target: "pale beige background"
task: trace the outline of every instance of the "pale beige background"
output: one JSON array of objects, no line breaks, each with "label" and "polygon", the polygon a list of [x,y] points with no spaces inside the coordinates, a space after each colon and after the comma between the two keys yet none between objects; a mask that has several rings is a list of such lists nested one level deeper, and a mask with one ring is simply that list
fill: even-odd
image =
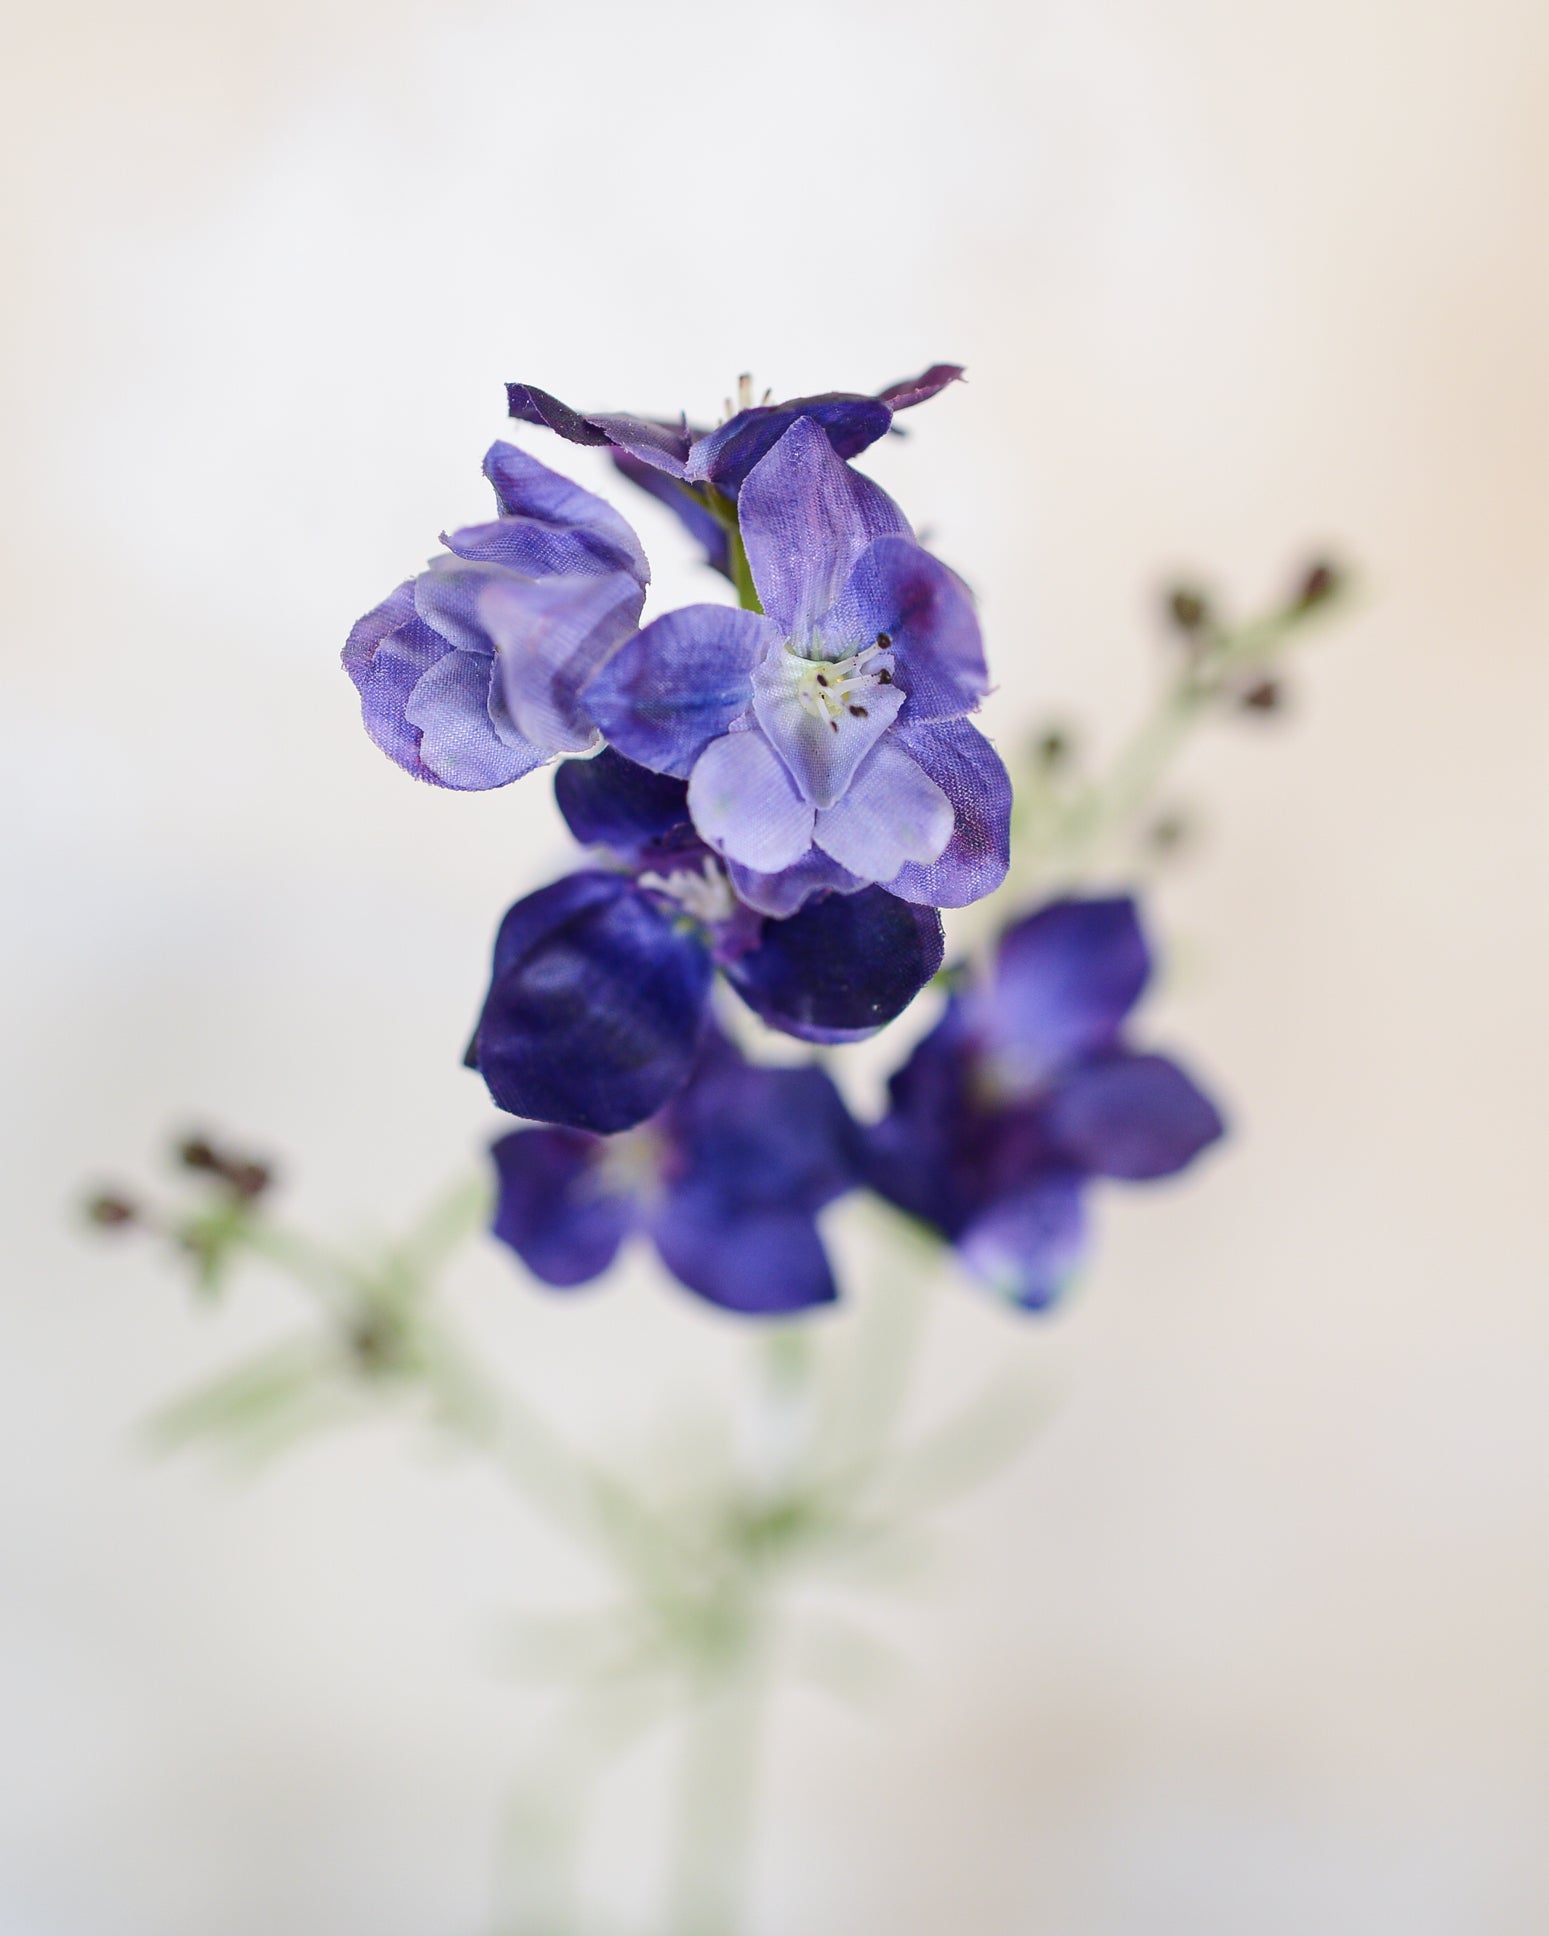
[{"label": "pale beige background", "polygon": [[[1154,587],[1189,564],[1254,600],[1314,541],[1361,561],[1365,609],[1304,663],[1293,729],[1225,734],[1198,748],[1183,790],[1216,810],[1210,842],[1163,901],[1179,967],[1152,1019],[1232,1100],[1233,1148],[1175,1191],[1111,1198],[1086,1289],[1055,1325],[1019,1328],[960,1285],[942,1286],[930,1400],[1012,1352],[1038,1369],[1052,1419],[1035,1455],[956,1524],[935,1583],[895,1625],[914,1689],[862,1722],[798,1698],[781,1715],[759,1873],[758,1936],[1242,1936],[1522,1936],[1549,1926],[1545,1194],[1545,503],[1549,14],[1529,0],[1074,0],[946,5],[419,5],[361,0],[115,5],[13,9],[4,64],[5,460],[5,1292],[0,1374],[0,1930],[7,1936],[421,1936],[482,1931],[496,1795],[531,1740],[533,1707],[488,1665],[500,1610],[563,1589],[554,1554],[479,1478],[417,1458],[388,1430],[326,1444],[243,1490],[199,1463],[145,1466],[130,1433],[153,1401],[290,1317],[261,1283],[212,1320],[146,1259],[84,1249],[64,1213],[82,1173],[132,1167],[165,1130],[200,1109],[289,1154],[299,1209],[361,1227],[459,1169],[490,1117],[456,1060],[497,909],[565,854],[544,786],[468,799],[411,787],[362,738],[334,655],[350,620],[484,502],[476,464],[516,375],[583,405],[712,411],[740,368],[786,392],[881,383],[948,356],[972,371],[873,466],[979,588],[1002,682],[986,723],[1009,738],[1038,707],[1070,708],[1116,732],[1154,670]],[[590,1302],[548,1303],[489,1258],[461,1294],[575,1419],[652,1404],[724,1372],[737,1339],[647,1271]],[[600,1893],[626,1905],[648,1882],[654,1764],[617,1790]],[[644,513],[664,601],[697,595],[685,552]]]}]

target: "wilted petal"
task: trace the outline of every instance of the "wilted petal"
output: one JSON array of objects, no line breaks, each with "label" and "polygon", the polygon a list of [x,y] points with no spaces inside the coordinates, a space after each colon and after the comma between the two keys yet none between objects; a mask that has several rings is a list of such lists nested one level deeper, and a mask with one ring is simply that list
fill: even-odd
[{"label": "wilted petal", "polygon": [[799,860],[812,845],[813,809],[801,796],[782,761],[759,730],[731,733],[712,742],[696,761],[689,779],[688,800],[692,820],[701,837],[730,859],[762,873],[775,873]]},{"label": "wilted petal", "polygon": [[590,1281],[609,1267],[634,1220],[635,1206],[630,1196],[605,1188],[598,1158],[605,1146],[595,1135],[555,1127],[513,1131],[491,1146],[499,1184],[491,1234],[511,1248],[534,1275],[551,1286],[568,1287]]},{"label": "wilted petal", "polygon": [[948,795],[890,735],[877,744],[839,801],[817,813],[813,842],[860,878],[889,883],[907,862],[930,863],[942,854],[953,832],[953,809]]},{"label": "wilted petal", "polygon": [[956,718],[976,708],[989,683],[981,632],[970,595],[954,572],[907,538],[883,535],[860,552],[823,626],[825,637],[868,644],[882,636],[890,640],[899,683],[909,696],[908,717],[916,722]]},{"label": "wilted petal", "polygon": [[971,1270],[1001,1295],[1029,1310],[1044,1310],[1056,1301],[1081,1262],[1087,1233],[1080,1177],[1056,1170],[996,1200],[968,1225],[957,1240],[957,1250]]},{"label": "wilted petal", "polygon": [[872,539],[888,533],[908,535],[909,527],[901,511],[881,489],[855,472],[838,456],[821,426],[807,417],[797,420],[749,473],[737,503],[741,532],[760,602],[785,635],[803,646],[817,622],[833,603],[857,559]]},{"label": "wilted petal", "polygon": [[476,612],[496,651],[504,701],[517,728],[527,739],[549,751],[579,751],[594,742],[594,726],[580,702],[581,691],[634,631],[643,598],[638,582],[625,571],[601,576],[576,576],[529,579],[509,577],[487,583],[478,596]]},{"label": "wilted petal", "polygon": [[586,445],[616,445],[661,469],[681,476],[689,445],[687,427],[618,414],[598,414],[586,418],[536,386],[507,383],[508,413],[514,418],[547,427],[570,442]]},{"label": "wilted petal", "polygon": [[1039,1083],[1080,1058],[1110,1045],[1148,980],[1152,962],[1132,899],[1125,897],[1053,901],[1007,930],[1000,940],[990,988],[975,1000],[975,1016],[1008,1081]]},{"label": "wilted petal", "polygon": [[1047,1102],[1046,1117],[1050,1137],[1077,1163],[1093,1173],[1124,1180],[1150,1180],[1175,1173],[1225,1133],[1217,1108],[1176,1064],[1164,1056],[1119,1051],[1084,1064],[1067,1073]]},{"label": "wilted petal", "polygon": [[405,722],[420,734],[419,756],[426,768],[442,785],[461,790],[483,790],[506,785],[543,763],[548,752],[519,737],[498,733],[490,717],[489,702],[495,663],[492,656],[448,649],[417,682],[404,708]]},{"label": "wilted petal", "polygon": [[878,400],[887,404],[894,412],[913,407],[932,398],[954,382],[960,380],[964,373],[963,367],[947,363],[933,365],[916,378],[902,380],[886,387],[878,393]]},{"label": "wilted petal", "polygon": [[892,737],[942,789],[954,810],[953,836],[936,861],[908,863],[887,882],[889,890],[902,898],[941,908],[967,906],[998,889],[1009,868],[1012,787],[1009,774],[990,742],[966,719],[916,725],[907,716],[895,727]]},{"label": "wilted petal", "polygon": [[573,836],[583,845],[605,846],[628,857],[688,821],[686,782],[635,764],[607,746],[593,758],[565,760],[556,768],[554,784],[556,801]]},{"label": "wilted petal", "polygon": [[688,1288],[714,1304],[743,1315],[775,1317],[835,1300],[838,1291],[813,1218],[796,1211],[772,1210],[729,1214],[716,1202],[692,1192],[678,1192],[657,1213],[652,1232],[664,1265]]},{"label": "wilted petal", "polygon": [[759,615],[722,605],[702,604],[673,610],[647,625],[610,660],[584,693],[585,709],[611,743],[631,761],[686,778],[699,757],[751,704],[753,670],[766,654],[779,648],[779,630]]},{"label": "wilted petal", "polygon": [[833,1043],[863,1039],[899,1015],[940,968],[945,943],[938,913],[904,902],[873,886],[849,895],[833,894],[811,901],[788,920],[766,920],[759,946],[723,968],[728,980],[751,1008],[773,1027],[805,1040]]},{"label": "wilted petal", "polygon": [[619,876],[585,871],[539,892],[509,909],[496,943],[494,974],[471,1054],[498,1107],[530,1119],[608,1133],[631,1127],[661,1107],[686,1081],[694,1063],[713,970],[702,942]]}]

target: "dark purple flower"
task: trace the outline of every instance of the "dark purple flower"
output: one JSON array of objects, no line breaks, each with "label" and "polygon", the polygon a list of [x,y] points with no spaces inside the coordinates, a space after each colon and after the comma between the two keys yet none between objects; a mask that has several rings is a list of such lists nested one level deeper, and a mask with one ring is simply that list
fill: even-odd
[{"label": "dark purple flower", "polygon": [[355,624],[342,660],[360,695],[363,720],[372,739],[398,764],[420,780],[460,790],[502,787],[560,753],[581,751],[596,743],[597,731],[579,704],[579,691],[637,626],[649,570],[634,532],[611,506],[509,444],[494,444],[483,467],[496,492],[499,518],[442,536],[447,550]]},{"label": "dark purple flower", "polygon": [[556,798],[578,839],[602,848],[608,865],[587,868],[522,899],[507,912],[496,941],[490,987],[468,1057],[500,1108],[530,1119],[608,1134],[636,1125],[667,1102],[688,1080],[707,1028],[711,987],[716,969],[767,1024],[801,1039],[827,1043],[861,1039],[894,1019],[940,967],[943,944],[938,913],[875,888],[813,900],[788,920],[767,917],[738,900],[719,858],[699,839],[687,817],[684,781],[640,768],[608,748],[593,760],[565,762],[556,773]]},{"label": "dark purple flower", "polygon": [[698,834],[728,862],[739,895],[770,914],[787,914],[816,892],[882,884],[900,898],[937,907],[965,905],[998,887],[1008,865],[1011,786],[999,755],[966,719],[988,686],[982,642],[971,599],[957,577],[914,542],[902,513],[886,494],[843,462],[820,425],[805,417],[792,424],[747,477],[740,495],[739,526],[762,613],[699,604],[668,613],[628,640],[585,689],[584,703],[610,743],[633,761],[689,780],[688,806]]},{"label": "dark purple flower", "polygon": [[854,457],[892,429],[895,413],[930,399],[963,375],[960,365],[937,364],[915,378],[893,384],[877,394],[825,393],[774,404],[745,405],[714,430],[620,414],[583,416],[537,387],[513,382],[506,387],[511,417],[547,427],[573,443],[605,447],[623,474],[674,512],[704,549],[708,563],[731,578],[728,526],[712,506],[710,492],[734,504],[749,472],[799,417],[820,423],[840,458]]},{"label": "dark purple flower", "polygon": [[834,1300],[837,1291],[816,1224],[817,1212],[857,1182],[855,1129],[828,1075],[816,1068],[772,1068],[753,1065],[712,1028],[704,1034],[690,1078],[668,1105],[648,1121],[615,1136],[600,1136],[569,1128],[530,1128],[511,1132],[493,1145],[499,1192],[492,1229],[542,1281],[564,1288],[590,1281],[606,1269],[628,1235],[649,1236],[667,1268],[689,1289],[721,1307],[746,1314],[776,1316]]},{"label": "dark purple flower", "polygon": [[891,1110],[867,1136],[867,1179],[880,1194],[948,1237],[973,1272],[1027,1309],[1052,1304],[1080,1261],[1085,1241],[1083,1198],[1088,1179],[1148,1180],[1175,1173],[1225,1132],[1218,1110],[1172,1060],[1128,1048],[1122,1030],[1149,977],[1151,960],[1133,900],[1057,900],[1007,930],[987,981],[956,992],[944,1016],[890,1083]]}]

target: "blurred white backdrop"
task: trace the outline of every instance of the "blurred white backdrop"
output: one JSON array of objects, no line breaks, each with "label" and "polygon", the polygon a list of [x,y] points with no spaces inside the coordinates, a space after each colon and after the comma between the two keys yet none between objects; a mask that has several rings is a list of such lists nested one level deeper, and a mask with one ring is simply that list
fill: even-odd
[{"label": "blurred white backdrop", "polygon": [[[132,1434],[153,1403],[289,1318],[260,1282],[212,1321],[145,1257],[85,1246],[69,1217],[82,1178],[132,1169],[170,1128],[208,1120],[280,1152],[299,1211],[363,1229],[456,1174],[493,1124],[458,1056],[498,910],[566,853],[544,786],[462,797],[413,787],[366,743],[335,655],[350,621],[485,504],[478,464],[515,377],[585,406],[710,415],[743,368],[781,393],[879,385],[946,357],[971,372],[870,464],[979,590],[1001,684],[985,723],[1009,742],[1042,707],[1118,732],[1156,671],[1155,592],[1180,567],[1261,601],[1315,545],[1360,564],[1363,610],[1301,663],[1291,726],[1223,733],[1196,749],[1182,791],[1214,808],[1206,842],[1160,904],[1178,968],[1150,1018],[1227,1096],[1238,1137],[1181,1187],[1106,1201],[1097,1267],[1057,1321],[1020,1328],[962,1285],[941,1288],[931,1395],[1015,1351],[1039,1365],[1051,1421],[1030,1458],[957,1522],[936,1582],[895,1625],[915,1678],[869,1721],[796,1698],[778,1720],[757,1881],[757,1935],[989,1936],[1519,1936],[1549,1921],[1545,1217],[1545,447],[1549,437],[1549,15],[1529,2],[969,0],[964,5],[450,4],[66,2],[10,19],[0,132],[17,188],[4,198],[5,707],[5,1278],[0,1390],[0,1930],[7,1936],[411,1936],[482,1929],[495,1812],[536,1710],[490,1663],[501,1609],[565,1590],[564,1562],[483,1481],[376,1432],[319,1445],[246,1487],[197,1462],[148,1464]],[[547,1298],[490,1256],[462,1293],[562,1414],[602,1419],[719,1375],[737,1337],[639,1264],[624,1286],[572,1302]],[[650,1758],[615,1791],[602,1895],[626,1904],[649,1880]],[[635,505],[665,605],[704,591],[666,521]],[[605,468],[533,431],[537,453],[598,484]]]}]

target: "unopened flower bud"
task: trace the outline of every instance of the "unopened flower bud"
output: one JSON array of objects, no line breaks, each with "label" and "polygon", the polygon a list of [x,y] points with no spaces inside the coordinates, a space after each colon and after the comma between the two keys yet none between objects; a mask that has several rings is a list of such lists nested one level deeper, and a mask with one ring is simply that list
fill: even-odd
[{"label": "unopened flower bud", "polygon": [[1238,698],[1238,706],[1245,711],[1267,714],[1281,710],[1285,703],[1285,690],[1280,682],[1272,678],[1265,678],[1243,691]]},{"label": "unopened flower bud", "polygon": [[1073,742],[1069,733],[1058,728],[1050,728],[1035,741],[1034,753],[1039,765],[1048,771],[1054,771],[1068,764],[1073,752]]},{"label": "unopened flower bud", "polygon": [[186,1168],[200,1172],[215,1172],[221,1168],[221,1160],[217,1152],[208,1139],[201,1136],[191,1136],[182,1140],[177,1146],[176,1155],[177,1161]]},{"label": "unopened flower bud", "polygon": [[1313,563],[1304,573],[1294,602],[1297,609],[1305,611],[1323,603],[1335,596],[1342,587],[1343,580],[1338,568],[1326,560],[1320,560]]},{"label": "unopened flower bud", "polygon": [[238,1196],[250,1200],[260,1197],[270,1186],[274,1175],[268,1165],[255,1161],[228,1162],[221,1166],[221,1177]]},{"label": "unopened flower bud", "polygon": [[90,1222],[101,1228],[108,1229],[122,1228],[138,1221],[139,1213],[136,1205],[126,1197],[112,1192],[103,1192],[90,1199],[85,1207],[85,1213]]},{"label": "unopened flower bud", "polygon": [[1183,634],[1192,635],[1206,627],[1211,617],[1209,602],[1204,592],[1194,586],[1180,585],[1173,588],[1168,595],[1166,604],[1167,614],[1172,624]]}]

